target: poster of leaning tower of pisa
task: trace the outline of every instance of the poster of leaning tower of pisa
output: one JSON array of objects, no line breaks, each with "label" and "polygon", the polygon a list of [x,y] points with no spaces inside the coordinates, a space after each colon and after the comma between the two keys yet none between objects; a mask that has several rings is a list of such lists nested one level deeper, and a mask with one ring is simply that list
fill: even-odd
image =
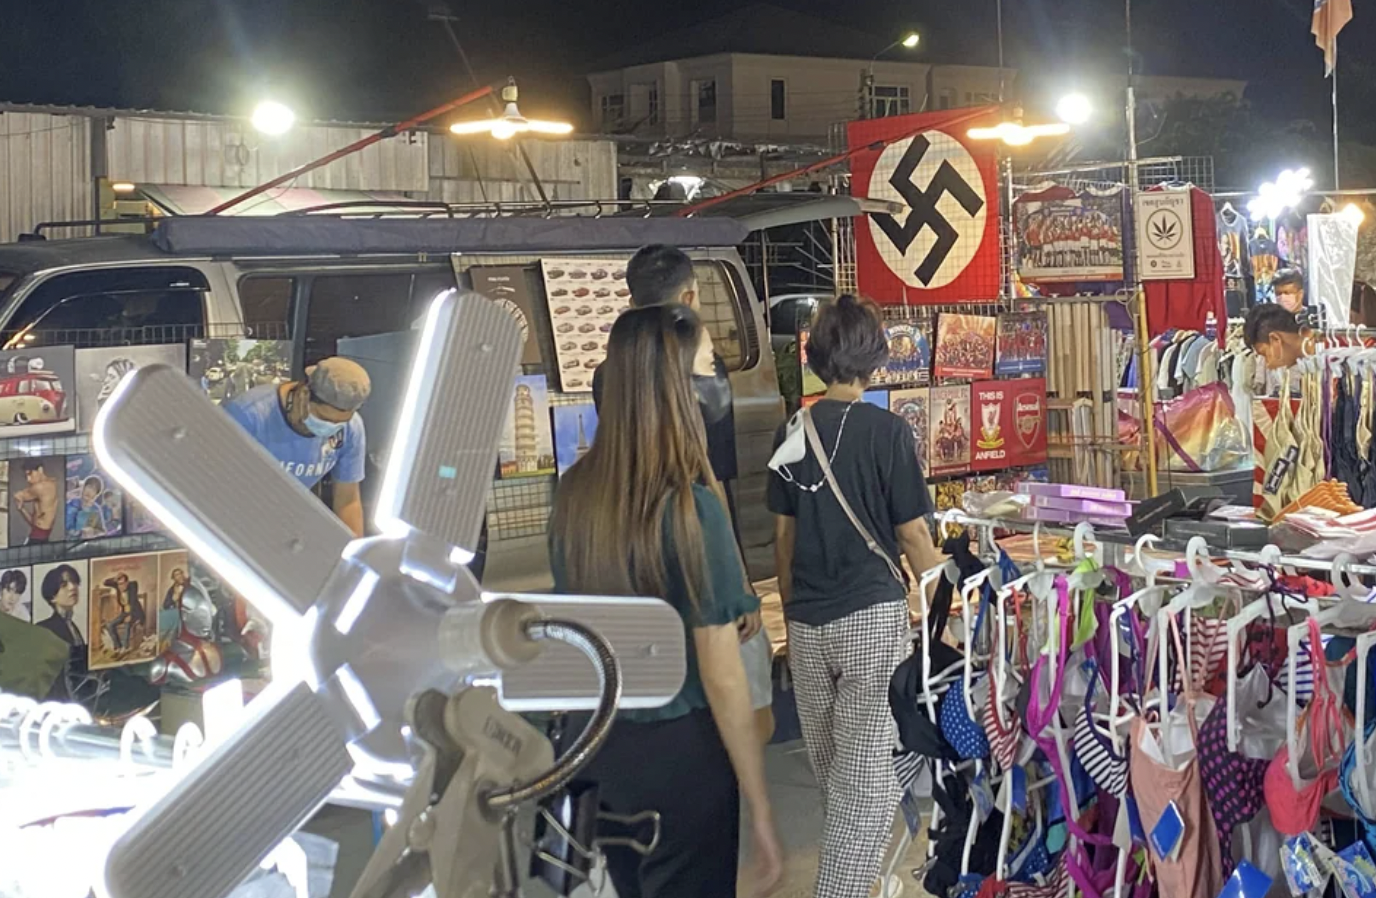
[{"label": "poster of leaning tower of pisa", "polygon": [[556,465],[550,419],[547,382],[543,374],[517,377],[511,407],[499,452],[500,476],[505,479],[554,474]]}]

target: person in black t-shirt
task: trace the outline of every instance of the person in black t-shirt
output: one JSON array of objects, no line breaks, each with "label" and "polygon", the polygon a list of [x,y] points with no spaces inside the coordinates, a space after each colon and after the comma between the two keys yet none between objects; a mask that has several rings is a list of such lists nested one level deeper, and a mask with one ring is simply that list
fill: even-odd
[{"label": "person in black t-shirt", "polygon": [[[808,345],[808,365],[829,386],[823,399],[785,424],[777,433],[767,498],[776,519],[776,558],[780,591],[788,627],[789,659],[805,744],[824,797],[825,821],[816,892],[819,898],[869,895],[878,877],[900,791],[891,768],[892,725],[887,698],[888,681],[903,657],[909,623],[907,589],[899,552],[918,574],[939,563],[924,517],[933,510],[910,426],[901,418],[861,400],[875,370],[884,364],[889,352],[878,309],[849,295],[821,308]],[[811,418],[840,492],[856,520],[845,513],[805,435],[805,418]]]}]

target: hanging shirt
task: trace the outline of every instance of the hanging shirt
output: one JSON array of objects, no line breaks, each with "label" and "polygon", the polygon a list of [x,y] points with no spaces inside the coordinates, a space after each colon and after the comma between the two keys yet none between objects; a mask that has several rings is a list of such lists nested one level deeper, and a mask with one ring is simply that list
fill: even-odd
[{"label": "hanging shirt", "polygon": [[329,437],[303,436],[291,426],[281,405],[277,386],[269,384],[252,389],[222,404],[222,408],[262,446],[267,450],[284,470],[309,489],[330,473],[337,483],[358,483],[364,479],[366,444],[364,425],[360,416],[355,414],[343,428]]},{"label": "hanging shirt", "polygon": [[1274,302],[1272,282],[1280,266],[1280,260],[1276,243],[1263,231],[1258,230],[1249,243],[1249,248],[1256,293],[1256,302]]}]

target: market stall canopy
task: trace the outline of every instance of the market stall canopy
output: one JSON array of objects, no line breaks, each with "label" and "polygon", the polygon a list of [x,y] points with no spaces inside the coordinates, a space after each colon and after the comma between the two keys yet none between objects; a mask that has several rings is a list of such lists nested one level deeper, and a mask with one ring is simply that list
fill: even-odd
[{"label": "market stall canopy", "polygon": [[[906,207],[898,203],[850,196],[812,193],[756,193],[726,200],[708,208],[692,218],[733,218],[751,232],[788,225],[838,218],[847,218],[876,213],[901,214]],[[677,205],[653,205],[648,213],[652,217],[673,216],[685,207]],[[644,217],[648,212],[642,209],[622,214]]]},{"label": "market stall canopy", "polygon": [[[369,213],[402,212],[412,200],[403,194],[395,192],[368,192],[344,190],[323,190],[295,187],[278,189],[235,207],[227,214],[238,216],[270,216],[333,204],[366,203]],[[146,199],[169,216],[189,216],[202,215],[222,204],[243,194],[245,188],[149,184],[138,184],[138,190]],[[379,204],[398,203],[394,209],[380,208]]]},{"label": "market stall canopy", "polygon": [[723,216],[698,219],[558,216],[550,218],[513,217],[439,220],[405,219],[353,220],[324,216],[227,217],[171,218],[159,224],[151,240],[158,249],[172,254],[247,255],[336,255],[450,253],[621,251],[658,243],[687,248],[735,247],[745,240],[749,231],[742,223]]}]

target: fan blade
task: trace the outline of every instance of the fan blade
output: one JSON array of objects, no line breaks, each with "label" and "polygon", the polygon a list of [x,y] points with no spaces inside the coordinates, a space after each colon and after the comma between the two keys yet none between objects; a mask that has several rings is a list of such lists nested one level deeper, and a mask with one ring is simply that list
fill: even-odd
[{"label": "fan blade", "polygon": [[224,898],[285,838],[297,829],[325,800],[353,766],[342,729],[331,716],[325,702],[303,683],[289,690],[266,693],[249,706],[250,716],[231,738],[208,753],[113,844],[106,865],[104,889],[113,898]]},{"label": "fan blade", "polygon": [[[195,553],[275,623],[288,623],[313,605],[352,536],[344,525],[226,414],[215,407],[184,373],[167,366],[155,365],[138,369],[125,378],[100,412],[94,430],[95,449],[103,466]],[[292,613],[284,617],[283,599]]]},{"label": "fan blade", "polygon": [[519,368],[522,339],[518,325],[508,312],[479,294],[470,292],[436,299],[429,312],[411,370],[377,506],[377,523],[385,531],[411,527],[444,544],[471,551],[476,548],[497,463],[498,443],[512,404],[513,379]]},{"label": "fan blade", "polygon": [[[578,622],[598,632],[614,648],[623,676],[622,708],[658,708],[672,700],[682,688],[686,670],[686,638],[682,617],[664,601],[652,598],[511,595],[484,595],[485,601],[507,598],[536,605],[545,616]],[[585,655],[572,647],[558,642],[542,642],[539,656],[530,663],[502,671],[499,690],[504,708],[517,711],[595,709],[600,695],[596,672]]]}]

